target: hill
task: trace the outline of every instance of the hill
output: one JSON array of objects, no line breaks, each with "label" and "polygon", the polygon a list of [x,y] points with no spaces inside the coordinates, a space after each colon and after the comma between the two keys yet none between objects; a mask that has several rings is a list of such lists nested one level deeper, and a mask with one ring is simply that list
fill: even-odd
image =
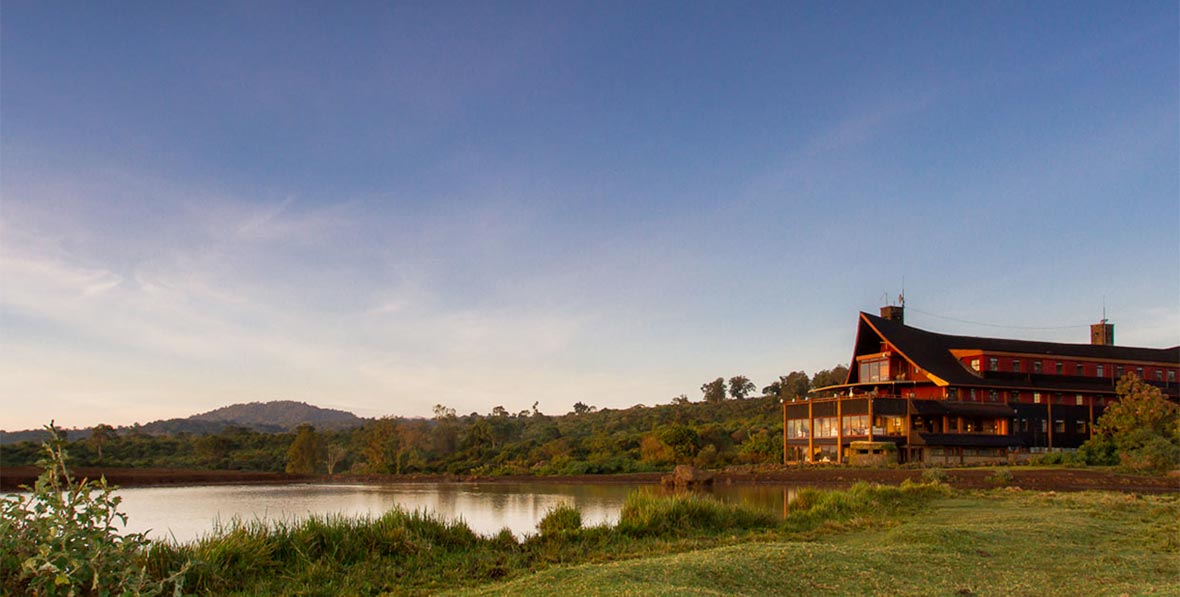
[{"label": "hill", "polygon": [[[222,432],[228,427],[240,427],[264,433],[278,433],[291,431],[303,423],[311,424],[318,430],[341,430],[362,426],[364,420],[347,411],[322,408],[300,402],[290,401],[273,401],[235,404],[192,416],[155,421],[140,425],[118,428],[119,432],[132,431],[154,435],[171,435],[183,432],[196,435],[208,435]],[[10,444],[26,441],[40,442],[48,438],[47,431],[38,430],[0,431],[0,444]],[[77,440],[89,437],[91,428],[66,430],[70,440]]]},{"label": "hill", "polygon": [[264,403],[256,402],[226,406],[204,413],[188,417],[187,420],[197,422],[224,423],[260,430],[267,428],[276,428],[286,431],[292,430],[301,424],[308,423],[321,430],[343,429],[361,425],[364,421],[352,413],[340,410],[322,408],[300,402],[290,401],[273,401]]}]

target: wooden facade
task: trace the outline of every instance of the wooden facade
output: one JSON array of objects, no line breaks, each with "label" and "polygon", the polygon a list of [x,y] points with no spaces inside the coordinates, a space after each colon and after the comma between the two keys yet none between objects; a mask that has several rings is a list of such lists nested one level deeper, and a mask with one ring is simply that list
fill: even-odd
[{"label": "wooden facade", "polygon": [[881,318],[862,312],[846,383],[812,390],[806,399],[783,403],[784,460],[847,463],[855,442],[861,445],[893,444],[892,454],[900,463],[961,464],[1021,459],[1033,453],[1076,448],[1089,438],[1106,406],[1116,399],[1115,386],[1124,374],[1133,373],[1159,388],[1172,400],[1180,400],[1180,347],[1160,349],[1113,346],[1113,326],[1105,321],[1093,327],[1091,344],[1069,344],[944,335],[905,326],[903,306],[883,307]]}]

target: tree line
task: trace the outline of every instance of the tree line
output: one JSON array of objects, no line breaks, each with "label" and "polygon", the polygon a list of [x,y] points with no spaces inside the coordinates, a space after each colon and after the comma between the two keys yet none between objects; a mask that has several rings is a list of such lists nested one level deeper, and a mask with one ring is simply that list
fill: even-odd
[{"label": "tree line", "polygon": [[[270,433],[232,426],[210,434],[175,433],[161,435],[97,425],[86,438],[69,442],[72,461],[78,466],[149,467],[338,474],[562,475],[659,471],[679,463],[712,466],[780,462],[782,451],[782,426],[779,400],[803,397],[810,388],[842,382],[848,369],[840,366],[811,375],[796,370],[763,387],[761,396],[753,396],[755,384],[742,374],[703,383],[701,401],[692,401],[683,393],[667,404],[619,409],[599,408],[580,402],[566,415],[546,415],[535,402],[531,409],[513,413],[498,405],[486,413],[459,414],[446,405],[436,405],[431,418],[386,417],[367,420],[359,427],[324,431],[305,424],[290,432]],[[38,445],[32,441],[0,446],[0,457],[7,466],[30,465],[37,459]]]}]

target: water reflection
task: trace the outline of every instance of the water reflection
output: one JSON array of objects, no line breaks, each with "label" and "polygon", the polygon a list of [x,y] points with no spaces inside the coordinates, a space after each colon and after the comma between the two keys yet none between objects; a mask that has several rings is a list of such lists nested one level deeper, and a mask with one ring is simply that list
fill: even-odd
[{"label": "water reflection", "polygon": [[[482,484],[438,483],[407,484],[315,484],[268,486],[218,486],[131,488],[118,490],[123,499],[120,509],[129,516],[126,532],[146,532],[152,539],[173,539],[183,543],[209,533],[218,524],[234,519],[271,521],[297,519],[312,515],[378,516],[394,507],[432,512],[447,520],[463,520],[476,534],[493,535],[506,527],[519,537],[536,532],[536,525],[548,510],[562,502],[572,503],[581,513],[585,526],[616,523],[625,498],[633,490],[660,492],[658,486],[613,484],[488,483]],[[743,503],[783,515],[795,491],[781,486],[720,486],[704,492],[728,503]]]}]

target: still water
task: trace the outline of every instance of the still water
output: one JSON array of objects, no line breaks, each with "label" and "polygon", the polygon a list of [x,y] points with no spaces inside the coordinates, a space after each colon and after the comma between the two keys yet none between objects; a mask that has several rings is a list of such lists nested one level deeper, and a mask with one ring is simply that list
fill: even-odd
[{"label": "still water", "polygon": [[[493,535],[506,527],[519,537],[536,533],[536,525],[549,509],[560,503],[570,503],[580,510],[585,526],[616,522],[627,494],[634,490],[659,491],[658,487],[649,485],[517,483],[414,483],[410,484],[323,484],[125,488],[117,491],[123,500],[119,510],[128,515],[128,523],[123,532],[145,532],[151,538],[187,542],[209,533],[219,524],[225,524],[234,519],[267,521],[299,519],[311,515],[340,514],[348,516],[378,516],[395,507],[411,510],[425,510],[447,520],[463,520],[476,534]],[[782,487],[754,486],[718,487],[712,494],[727,502],[742,502],[779,513],[788,499],[788,490]]]}]

